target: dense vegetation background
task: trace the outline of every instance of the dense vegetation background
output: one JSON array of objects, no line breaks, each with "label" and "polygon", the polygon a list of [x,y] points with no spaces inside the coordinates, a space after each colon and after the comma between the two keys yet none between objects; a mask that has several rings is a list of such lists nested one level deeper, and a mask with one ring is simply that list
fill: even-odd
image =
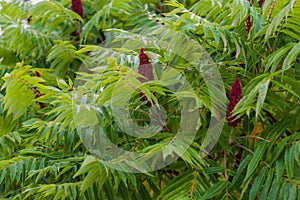
[{"label": "dense vegetation background", "polygon": [[[33,5],[30,1],[1,1],[0,2],[0,74],[1,78],[0,109],[0,199],[203,199],[300,199],[300,63],[300,2],[295,0],[182,0],[178,1],[130,0],[82,0],[83,10],[78,2],[69,0],[43,1]],[[138,119],[147,119],[148,102],[160,102],[167,112],[167,125],[158,135],[145,139],[130,137],[119,129],[109,108],[100,106],[112,98],[112,86],[125,75],[137,72],[139,61],[138,56],[141,43],[150,59],[156,79],[160,78],[161,69],[171,63],[188,80],[196,93],[197,107],[200,117],[194,142],[178,160],[162,169],[147,173],[127,173],[113,169],[91,155],[82,143],[77,128],[94,120],[86,109],[74,116],[73,96],[79,93],[89,94],[89,91],[100,91],[96,94],[97,116],[102,130],[113,143],[131,151],[151,153],[166,146],[172,140],[180,122],[180,109],[177,100],[168,89],[153,82],[143,84],[142,91],[148,98],[141,98],[138,91],[131,96],[130,105],[133,110],[132,116]],[[172,53],[180,50],[180,37],[174,37],[174,31],[196,41],[203,47],[213,60],[222,77],[227,95],[226,105],[230,105],[241,122],[225,124],[218,142],[207,156],[201,156],[201,150],[211,116],[216,114],[209,96],[208,87],[196,68]],[[169,51],[158,47],[147,48],[143,37],[150,36],[164,26],[164,38],[170,38]],[[122,34],[135,49],[105,47],[105,43],[116,34]],[[78,72],[92,52],[104,67],[95,69],[97,73]],[[242,98],[236,106],[230,93],[234,81],[237,87],[239,78],[242,89]],[[78,90],[74,85],[84,82]],[[176,154],[176,148],[168,154]],[[147,122],[138,122],[142,125]]]}]

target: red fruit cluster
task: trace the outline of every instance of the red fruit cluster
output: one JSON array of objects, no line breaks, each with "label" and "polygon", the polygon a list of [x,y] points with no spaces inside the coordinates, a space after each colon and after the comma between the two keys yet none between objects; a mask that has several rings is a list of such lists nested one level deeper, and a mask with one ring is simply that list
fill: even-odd
[{"label": "red fruit cluster", "polygon": [[230,93],[230,99],[228,107],[227,114],[228,125],[232,127],[236,127],[238,123],[240,123],[242,119],[240,118],[238,119],[237,120],[235,116],[232,116],[232,112],[239,101],[241,100],[242,96],[242,92],[240,80],[239,78],[236,78],[235,82],[233,83],[231,92]]},{"label": "red fruit cluster", "polygon": [[[82,1],[80,0],[72,0],[71,5],[71,10],[76,13],[82,17],[82,19],[84,18],[84,14],[83,10]],[[75,41],[79,41],[80,32],[78,29],[77,31],[73,31],[70,35],[74,38]]]},{"label": "red fruit cluster", "polygon": [[154,80],[153,69],[152,70],[152,65],[149,61],[149,60],[148,56],[144,53],[144,48],[141,48],[140,51],[139,57],[140,63],[138,67],[138,73],[145,77],[139,77],[138,80],[143,83],[149,81]]},{"label": "red fruit cluster", "polygon": [[[140,51],[139,57],[140,63],[138,67],[138,74],[142,75],[144,77],[138,77],[138,80],[142,83],[149,81],[154,80],[153,70],[152,65],[149,61],[149,60],[148,56],[144,53],[144,48],[141,48]],[[145,101],[148,99],[142,94],[144,93],[140,93],[141,101]],[[147,106],[151,106],[150,102],[147,102]]]},{"label": "red fruit cluster", "polygon": [[[250,30],[252,26],[252,24],[250,16],[249,15],[246,19],[246,21],[245,30],[249,33]],[[252,0],[248,0],[250,4],[250,7],[252,7]]]},{"label": "red fruit cluster", "polygon": [[259,0],[258,3],[261,8],[264,2],[264,0]]},{"label": "red fruit cluster", "polygon": [[37,77],[41,77],[41,74],[37,71],[35,71],[35,73]]},{"label": "red fruit cluster", "polygon": [[249,32],[252,26],[251,19],[249,15],[246,19],[246,24],[245,29],[248,33]]},{"label": "red fruit cluster", "polygon": [[250,7],[252,7],[252,0],[248,0],[250,4]]},{"label": "red fruit cluster", "polygon": [[72,0],[71,5],[71,7],[72,11],[73,11],[79,15],[83,18],[84,18],[84,14],[83,10],[82,1],[80,0]]},{"label": "red fruit cluster", "polygon": [[[37,98],[41,96],[43,96],[43,94],[41,94],[39,90],[35,87],[34,88],[35,98]],[[43,103],[39,102],[40,107],[41,109],[45,107],[46,105]],[[37,77],[41,77],[41,74],[37,71],[35,71],[35,73]]]}]

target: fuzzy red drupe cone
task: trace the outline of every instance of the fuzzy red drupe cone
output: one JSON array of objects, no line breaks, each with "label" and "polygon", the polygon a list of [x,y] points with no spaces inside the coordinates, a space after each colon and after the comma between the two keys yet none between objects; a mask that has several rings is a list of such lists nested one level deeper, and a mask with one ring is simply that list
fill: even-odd
[{"label": "fuzzy red drupe cone", "polygon": [[232,127],[236,127],[238,123],[240,123],[242,119],[243,118],[236,119],[236,117],[234,116],[232,116],[232,112],[239,101],[241,100],[242,96],[242,92],[240,80],[239,78],[236,78],[235,82],[233,83],[231,92],[230,93],[230,98],[228,107],[227,114],[228,125]]},{"label": "fuzzy red drupe cone", "polygon": [[250,7],[252,7],[252,0],[248,0],[250,4]]},{"label": "fuzzy red drupe cone", "polygon": [[82,1],[80,0],[72,0],[71,5],[71,7],[72,11],[73,11],[79,15],[83,18],[84,18],[84,14],[83,10]]},{"label": "fuzzy red drupe cone", "polygon": [[246,25],[245,29],[248,33],[249,32],[252,26],[251,19],[249,15],[246,19]]},{"label": "fuzzy red drupe cone", "polygon": [[[140,51],[139,57],[140,63],[138,67],[138,74],[142,75],[144,77],[138,77],[138,80],[142,83],[149,81],[154,80],[153,70],[152,65],[149,61],[149,60],[148,56],[144,53],[144,48],[141,48]],[[142,94],[144,93],[140,93],[141,101],[145,101],[148,99]],[[147,102],[148,107],[149,106],[151,105],[150,102]]]},{"label": "fuzzy red drupe cone", "polygon": [[[43,96],[43,94],[41,94],[39,90],[35,87],[34,88],[35,98],[37,98],[41,96]],[[39,104],[41,109],[45,107],[46,105],[43,103],[39,102]],[[35,71],[35,75],[38,77],[41,77],[41,74],[37,71]]]},{"label": "fuzzy red drupe cone", "polygon": [[[84,14],[83,10],[82,1],[80,0],[72,0],[71,3],[71,10],[76,13],[82,17],[83,20],[84,18]],[[78,29],[77,31],[73,31],[70,35],[74,38],[76,38],[73,40],[78,41],[79,41],[80,32]]]},{"label": "fuzzy red drupe cone", "polygon": [[152,65],[149,61],[149,60],[148,56],[144,53],[144,48],[142,48],[141,47],[139,56],[140,62],[140,63],[138,67],[138,73],[145,77],[139,77],[138,80],[143,83],[149,81],[154,80],[153,69],[152,70]]},{"label": "fuzzy red drupe cone", "polygon": [[41,74],[37,71],[35,71],[35,73],[37,77],[41,77]]},{"label": "fuzzy red drupe cone", "polygon": [[[245,26],[245,30],[249,33],[250,30],[252,26],[252,24],[250,16],[249,15],[246,19]],[[252,0],[248,0],[250,4],[250,7],[252,7]]]},{"label": "fuzzy red drupe cone", "polygon": [[261,8],[265,0],[259,0],[258,3]]}]

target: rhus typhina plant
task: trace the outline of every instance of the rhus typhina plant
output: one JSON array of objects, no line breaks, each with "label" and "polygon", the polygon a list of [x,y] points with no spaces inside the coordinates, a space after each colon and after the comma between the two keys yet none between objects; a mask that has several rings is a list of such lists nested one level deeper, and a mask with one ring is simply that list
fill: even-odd
[{"label": "rhus typhina plant", "polygon": [[[127,0],[109,1],[92,0],[72,1],[43,1],[37,2],[16,0],[12,1],[0,1],[0,86],[0,199],[166,199],[170,200],[187,199],[284,199],[295,200],[300,198],[300,162],[299,157],[300,141],[300,67],[299,63],[300,41],[300,1],[277,0],[259,1],[215,0],[197,1],[131,1]],[[151,156],[159,149],[163,149],[162,157],[167,161],[182,152],[180,145],[171,148],[179,139],[183,141],[190,138],[178,136],[182,124],[195,126],[196,133],[191,144],[174,162],[154,171],[145,171],[147,162],[140,161],[141,166],[136,169],[139,173],[117,170],[100,159],[83,143],[85,138],[96,140],[100,134],[110,140],[101,139],[94,146],[100,149],[110,142],[116,146],[130,152]],[[219,120],[223,120],[221,134],[210,138],[214,145],[209,152],[204,152],[203,147],[208,130],[216,131],[212,125]],[[211,66],[215,66],[220,74],[224,88],[212,102],[211,97],[220,87],[210,88],[206,79],[217,80]],[[192,104],[181,105],[180,97],[195,99],[193,108],[186,109],[189,113],[197,112],[199,119],[186,121],[191,114],[181,113],[181,107]],[[156,134],[136,137],[133,133],[142,126],[151,127],[151,122],[154,128],[161,127]],[[152,104],[152,110],[141,101],[139,93],[143,93]],[[191,40],[203,49],[193,53],[194,46],[189,46],[186,40]],[[191,90],[172,92],[184,85],[183,80],[187,81]],[[121,108],[112,106],[112,102],[131,109],[128,115],[123,113]],[[228,105],[228,112],[224,116],[218,110],[222,104]],[[122,129],[126,123],[132,125],[132,132]],[[115,160],[115,165],[127,159],[125,155]],[[121,113],[134,119],[129,122],[126,117],[117,120]],[[166,111],[153,108],[158,102]],[[183,59],[183,53],[187,50],[193,52]],[[110,149],[107,156],[119,155]],[[199,61],[198,65],[191,63],[189,59]],[[97,127],[98,134],[90,128]],[[247,31],[245,31],[245,19],[247,19]],[[166,80],[173,85],[169,89]],[[146,52],[138,51],[143,46]],[[144,63],[149,68],[141,68]],[[203,77],[204,72],[210,76]]]}]

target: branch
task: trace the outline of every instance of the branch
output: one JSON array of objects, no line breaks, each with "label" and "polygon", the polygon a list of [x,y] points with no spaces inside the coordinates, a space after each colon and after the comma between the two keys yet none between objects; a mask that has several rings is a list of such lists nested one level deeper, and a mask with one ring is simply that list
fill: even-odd
[{"label": "branch", "polygon": [[237,138],[254,138],[262,140],[266,142],[270,142],[270,140],[262,138],[262,137],[249,135],[247,136],[241,136]]},{"label": "branch", "polygon": [[267,18],[267,22],[269,20],[272,14],[273,10],[275,6],[276,0],[273,0],[272,4],[269,11]]}]

